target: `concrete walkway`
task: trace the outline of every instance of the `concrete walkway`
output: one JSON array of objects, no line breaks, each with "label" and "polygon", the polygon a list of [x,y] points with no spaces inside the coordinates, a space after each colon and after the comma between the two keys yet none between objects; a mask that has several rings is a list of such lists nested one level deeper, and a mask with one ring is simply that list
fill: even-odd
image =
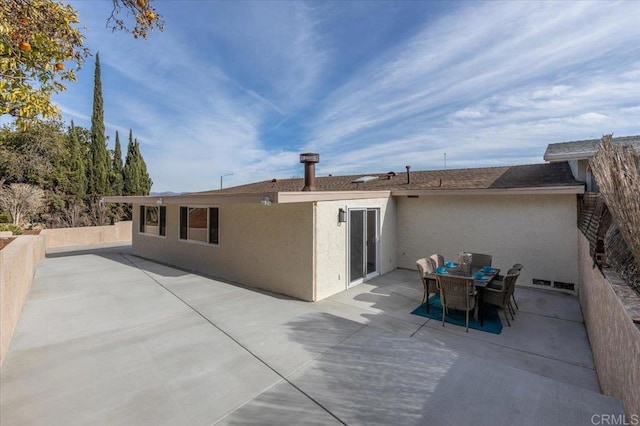
[{"label": "concrete walkway", "polygon": [[512,327],[505,327],[500,336],[462,328],[409,314],[423,297],[416,271],[397,270],[318,303],[306,303],[210,279],[134,257],[127,246],[51,253],[40,267],[0,374],[0,425],[55,425],[126,424],[137,425],[288,424],[481,425],[542,424],[589,425],[594,414],[623,414],[621,401],[601,395],[576,297],[542,291],[517,289],[520,308]]}]

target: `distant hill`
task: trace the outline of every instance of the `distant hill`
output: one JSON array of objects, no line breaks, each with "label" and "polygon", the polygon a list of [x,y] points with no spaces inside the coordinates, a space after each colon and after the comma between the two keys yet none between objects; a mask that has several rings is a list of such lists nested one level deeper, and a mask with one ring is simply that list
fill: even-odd
[{"label": "distant hill", "polygon": [[184,192],[180,193],[168,191],[164,192],[152,192],[151,191],[150,196],[165,196],[180,195],[184,194]]}]

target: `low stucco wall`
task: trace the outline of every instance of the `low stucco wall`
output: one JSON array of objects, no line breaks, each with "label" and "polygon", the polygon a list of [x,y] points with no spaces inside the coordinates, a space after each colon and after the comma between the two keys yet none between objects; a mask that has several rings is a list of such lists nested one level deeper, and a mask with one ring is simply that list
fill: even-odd
[{"label": "low stucco wall", "polygon": [[398,257],[398,267],[416,269],[415,262],[418,258],[427,257],[434,253],[440,253],[448,260],[457,261],[459,251],[486,253],[493,255],[493,265],[504,270],[517,262],[524,265],[517,285],[532,285],[532,278],[578,284],[576,239],[578,231],[576,227],[577,218],[576,195],[564,195],[473,195],[431,196],[415,198],[397,197]]},{"label": "low stucco wall", "polygon": [[219,245],[179,240],[179,205],[168,205],[166,209],[166,237],[139,233],[139,205],[134,205],[133,253],[138,256],[249,286],[309,301],[314,300],[314,235],[313,230],[314,216],[312,203],[286,204],[274,204],[268,207],[256,204],[226,204],[219,206]]},{"label": "low stucco wall", "polygon": [[32,284],[35,271],[38,264],[45,256],[45,236],[40,235],[36,236],[20,236],[0,251],[0,366],[8,350],[9,345],[26,299]]},{"label": "low stucco wall", "polygon": [[612,285],[597,267],[593,268],[593,261],[590,255],[588,240],[580,233],[579,238],[579,266],[580,278],[579,297],[598,376],[603,393],[620,399],[623,402],[627,415],[640,415],[640,331],[634,323],[614,291]]},{"label": "low stucco wall", "polygon": [[43,230],[40,234],[45,236],[47,240],[47,248],[67,247],[74,246],[92,245],[114,243],[130,243],[132,239],[132,221],[119,222],[114,225],[68,228],[60,228]]}]

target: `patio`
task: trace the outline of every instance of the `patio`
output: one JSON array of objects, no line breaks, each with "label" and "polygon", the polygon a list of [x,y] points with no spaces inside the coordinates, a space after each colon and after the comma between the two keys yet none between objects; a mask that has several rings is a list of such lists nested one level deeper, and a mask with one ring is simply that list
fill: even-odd
[{"label": "patio", "polygon": [[599,387],[578,301],[570,295],[518,288],[516,294],[520,308],[511,327],[504,327],[500,335],[471,330],[409,314],[422,300],[422,287],[416,271],[396,270],[317,303],[303,302],[196,275],[132,256],[128,245],[52,253],[41,263],[0,374],[0,424],[9,424],[253,424],[459,424],[472,421],[474,425],[526,424],[590,424],[593,414],[623,414],[621,401],[599,394]]}]

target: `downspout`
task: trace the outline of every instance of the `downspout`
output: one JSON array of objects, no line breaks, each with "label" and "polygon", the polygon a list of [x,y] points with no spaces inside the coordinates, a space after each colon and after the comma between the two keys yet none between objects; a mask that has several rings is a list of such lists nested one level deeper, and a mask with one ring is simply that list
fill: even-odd
[{"label": "downspout", "polygon": [[318,250],[317,243],[317,210],[318,206],[316,201],[313,202],[312,221],[313,234],[312,239],[312,301],[315,302],[317,301],[317,251]]}]

